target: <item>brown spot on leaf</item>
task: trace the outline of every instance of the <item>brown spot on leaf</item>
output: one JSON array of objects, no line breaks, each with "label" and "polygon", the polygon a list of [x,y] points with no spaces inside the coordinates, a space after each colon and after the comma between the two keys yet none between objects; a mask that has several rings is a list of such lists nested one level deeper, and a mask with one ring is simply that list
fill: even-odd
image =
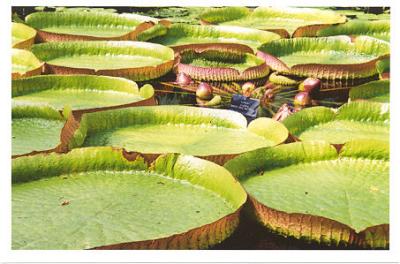
[{"label": "brown spot on leaf", "polygon": [[61,204],[61,206],[65,206],[70,204],[70,201],[68,200],[64,200]]}]

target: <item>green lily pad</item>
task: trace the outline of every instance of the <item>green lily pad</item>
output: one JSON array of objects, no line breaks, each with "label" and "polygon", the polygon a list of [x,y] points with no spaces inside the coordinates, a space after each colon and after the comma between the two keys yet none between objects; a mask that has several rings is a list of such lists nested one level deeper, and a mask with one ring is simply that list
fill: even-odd
[{"label": "green lily pad", "polygon": [[88,74],[118,76],[123,77],[137,81],[141,81],[158,78],[170,71],[173,65],[174,53],[172,49],[161,45],[143,42],[127,41],[72,41],[68,42],[53,42],[34,45],[31,50],[37,57],[46,63],[47,72],[59,74],[83,73]]},{"label": "green lily pad", "polygon": [[193,79],[209,81],[243,81],[257,79],[265,77],[269,74],[269,69],[262,58],[255,56],[250,48],[244,45],[228,43],[216,43],[212,44],[197,44],[189,45],[176,49],[179,55],[174,70],[177,73],[184,73]]},{"label": "green lily pad", "polygon": [[221,61],[216,59],[211,56],[215,55],[215,57],[222,57],[224,54],[216,54],[218,52],[211,54],[201,54],[204,56],[199,56],[197,57],[188,55],[183,58],[182,63],[188,63],[194,66],[201,67],[227,68],[232,68],[238,71],[242,72],[251,67],[255,67],[259,65],[265,63],[260,59],[258,59],[250,54],[246,54],[242,57],[238,57],[236,62],[235,60],[236,58],[232,58],[231,60],[227,59],[227,61]]},{"label": "green lily pad", "polygon": [[207,11],[200,15],[200,19],[204,22],[214,24],[240,26],[270,31],[278,33],[283,37],[298,36],[315,36],[315,30],[313,26],[321,27],[325,25],[343,23],[346,21],[346,17],[331,11],[307,8],[283,8],[259,7],[251,11],[245,7],[226,7],[222,8],[214,8]]},{"label": "green lily pad", "polygon": [[365,100],[384,103],[389,103],[390,101],[390,81],[388,80],[381,80],[377,81],[373,81],[356,87],[351,88],[349,94],[349,99],[352,101],[361,100]]},{"label": "green lily pad", "polygon": [[390,41],[390,20],[365,21],[363,20],[354,20],[348,22],[344,24],[336,25],[322,29],[317,32],[317,36],[327,36],[344,35],[359,36],[364,35],[380,39],[386,41]]},{"label": "green lily pad", "polygon": [[[179,153],[197,156],[214,156],[221,157],[244,152],[259,148],[276,145],[285,140],[288,134],[286,129],[279,122],[270,120],[282,129],[277,129],[271,126],[253,132],[247,129],[247,121],[241,114],[227,110],[210,109],[182,106],[163,105],[152,107],[137,107],[83,114],[80,119],[79,127],[68,141],[68,147],[73,148],[84,146],[111,146],[124,148],[129,151],[134,151],[151,154],[168,153]],[[77,117],[71,116],[68,123],[75,124]]]},{"label": "green lily pad", "polygon": [[255,49],[262,44],[279,39],[279,35],[271,32],[267,32],[259,30],[242,27],[230,26],[215,26],[199,25],[177,24],[173,24],[168,30],[166,34],[162,36],[149,40],[149,41],[173,47],[185,45],[205,43],[234,43],[243,44]]},{"label": "green lily pad", "polygon": [[60,134],[65,122],[65,120],[57,110],[49,106],[40,105],[20,105],[14,104],[12,110],[12,155],[21,155],[30,153],[34,151],[38,152],[41,151],[47,151],[55,149],[60,144]]},{"label": "green lily pad", "polygon": [[63,109],[66,105],[75,110],[105,107],[136,103],[150,98],[153,95],[149,92],[150,97],[142,97],[138,87],[135,82],[125,79],[115,77],[84,75],[45,75],[15,80],[12,83],[12,97],[14,102],[41,104],[47,104],[57,109]]},{"label": "green lily pad", "polygon": [[16,79],[26,77],[37,75],[41,75],[43,63],[31,52],[27,50],[19,49],[14,49],[13,47],[12,52],[12,79]]},{"label": "green lily pad", "polygon": [[291,134],[303,141],[318,140],[324,140],[334,144],[341,144],[358,139],[363,139],[389,141],[390,123],[389,119],[390,113],[389,104],[385,104],[373,102],[360,101],[346,104],[342,106],[336,111],[330,108],[324,107],[315,107],[304,109],[286,118],[283,122]]},{"label": "green lily pad", "polygon": [[306,38],[283,39],[264,44],[258,49],[262,52],[266,53],[264,56],[267,63],[273,70],[287,74],[303,77],[313,77],[323,79],[339,79],[346,80],[369,77],[373,76],[378,74],[375,64],[378,60],[389,57],[390,51],[390,46],[388,42],[365,36],[357,37],[352,43],[350,37],[342,36],[336,36],[332,37]]},{"label": "green lily pad", "polygon": [[23,157],[13,160],[12,169],[12,249],[79,249],[102,248],[112,249],[143,248],[168,248],[173,249],[206,248],[220,242],[229,236],[238,224],[239,210],[246,200],[246,194],[240,185],[227,170],[211,162],[192,157],[170,154],[158,157],[150,166],[139,156],[128,161],[122,151],[106,147],[77,149],[65,154],[52,154]]},{"label": "green lily pad", "polygon": [[324,142],[301,142],[278,146],[271,148],[256,150],[242,155],[228,162],[225,166],[242,184],[251,197],[254,213],[260,222],[269,228],[284,235],[336,245],[340,244],[387,248],[389,243],[389,144],[380,141],[366,140],[349,142],[345,144],[338,155],[334,147]]},{"label": "green lily pad", "polygon": [[38,30],[38,36],[41,41],[54,41],[77,40],[135,40],[139,34],[152,27],[160,21],[158,19],[132,14],[120,14],[108,12],[78,12],[77,10],[66,12],[38,12],[28,15],[25,19],[26,23],[32,27]]},{"label": "green lily pad", "polygon": [[35,37],[36,35],[36,31],[32,28],[21,23],[18,23],[12,22],[12,48],[21,48],[19,49],[29,48],[34,42]]}]

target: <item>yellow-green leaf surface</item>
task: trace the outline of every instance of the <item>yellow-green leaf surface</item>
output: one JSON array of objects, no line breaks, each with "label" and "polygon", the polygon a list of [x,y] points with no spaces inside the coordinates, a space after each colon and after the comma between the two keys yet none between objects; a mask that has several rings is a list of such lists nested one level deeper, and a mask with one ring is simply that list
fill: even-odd
[{"label": "yellow-green leaf surface", "polygon": [[283,39],[264,44],[258,49],[276,57],[290,67],[301,64],[326,64],[330,65],[339,64],[351,64],[364,63],[390,53],[390,47],[388,42],[366,37],[359,37],[352,43],[350,38],[343,36],[338,36],[336,37],[305,38]]},{"label": "yellow-green leaf surface", "polygon": [[[69,143],[70,148],[82,146],[112,146],[124,148],[130,151],[136,151],[144,153],[179,153],[199,156],[236,154],[259,148],[276,145],[285,140],[288,134],[286,129],[274,129],[262,128],[255,132],[246,129],[247,121],[241,114],[227,110],[211,109],[180,106],[139,107],[97,112],[83,115],[78,129]],[[282,127],[281,123],[271,120],[273,122]]]},{"label": "yellow-green leaf surface", "polygon": [[174,24],[168,30],[167,34],[150,40],[152,42],[158,43],[169,46],[177,46],[190,44],[209,43],[235,43],[247,45],[255,49],[262,44],[279,39],[279,35],[271,32],[267,32],[259,30],[242,27],[230,26],[212,26],[200,25]]},{"label": "yellow-green leaf surface", "polygon": [[28,72],[39,68],[42,66],[42,62],[31,52],[27,50],[17,49],[12,49],[12,73],[22,75]]},{"label": "yellow-green leaf surface", "polygon": [[382,79],[384,73],[390,73],[390,57],[386,58],[385,58],[376,62],[376,66],[377,70],[380,75],[380,79]]},{"label": "yellow-green leaf surface", "polygon": [[367,9],[361,10],[356,10],[353,8],[338,9],[335,7],[330,7],[326,6],[328,7],[319,7],[319,9],[326,10],[330,10],[338,14],[341,14],[346,16],[349,18],[357,20],[369,21],[382,20],[390,20],[390,10],[386,9],[383,13],[379,14],[375,14],[371,12],[368,11],[371,11]]},{"label": "yellow-green leaf surface", "polygon": [[214,24],[227,25],[241,26],[255,29],[276,31],[277,30],[284,30],[291,36],[298,28],[306,26],[314,25],[331,24],[342,23],[346,21],[346,17],[331,11],[307,8],[283,8],[259,7],[251,11],[245,7],[226,7],[222,8],[214,8],[203,13],[200,17],[203,21]]},{"label": "yellow-green leaf surface", "polygon": [[[238,177],[248,193],[259,202],[270,208],[290,214],[297,213],[327,218],[344,224],[358,232],[362,231],[369,227],[389,223],[389,144],[371,140],[349,141],[338,154],[333,146],[321,141],[300,142],[257,150],[241,155],[224,165],[234,176]],[[275,230],[287,234],[296,231],[290,230],[291,226],[287,225],[287,230]],[[297,223],[306,226],[312,224],[305,217],[303,223]],[[322,227],[323,230],[329,227]]]},{"label": "yellow-green leaf surface", "polygon": [[336,25],[326,28],[322,29],[317,32],[317,36],[327,36],[344,35],[359,36],[364,35],[380,39],[386,41],[390,41],[390,20],[365,21],[361,20],[354,20],[348,22],[344,24]]},{"label": "yellow-green leaf surface", "polygon": [[389,104],[363,101],[364,102],[353,102],[343,105],[335,112],[333,109],[321,106],[304,109],[286,118],[283,122],[288,129],[290,133],[304,141],[317,140],[324,140],[334,144],[342,144],[357,139],[376,140],[389,141],[389,137],[390,127],[389,123],[390,113]]},{"label": "yellow-green leaf surface", "polygon": [[[158,44],[132,41],[72,41],[68,42],[55,42],[32,45],[32,52],[40,59],[50,65],[59,66],[75,69],[85,69],[94,71],[121,70],[137,69],[137,73],[132,77],[136,80],[145,80],[150,78],[157,78],[167,73],[173,67],[171,62],[174,58],[174,53],[172,49]],[[124,75],[122,71],[119,75]]]},{"label": "yellow-green leaf surface", "polygon": [[25,19],[27,24],[34,28],[42,31],[60,34],[74,35],[111,38],[125,35],[135,30],[137,26],[146,21],[157,21],[156,19],[148,17],[125,14],[119,14],[107,12],[78,12],[38,12],[28,15]]},{"label": "yellow-green leaf surface", "polygon": [[62,109],[66,106],[70,106],[73,110],[113,106],[136,102],[146,99],[140,95],[139,89],[136,83],[126,79],[114,77],[86,75],[42,75],[23,79],[13,80],[12,85],[12,97],[14,102],[47,104],[58,109]]},{"label": "yellow-green leaf surface", "polygon": [[181,63],[188,64],[199,67],[210,68],[232,68],[242,72],[252,67],[256,67],[264,63],[262,59],[255,56],[251,54],[230,54],[222,52],[218,52],[213,52],[199,54],[191,53],[190,54],[187,52],[181,55],[182,57]]},{"label": "yellow-green leaf surface", "polygon": [[253,54],[252,50],[244,45],[220,43],[215,43],[211,44],[196,44],[186,47],[179,48],[179,60],[174,69],[175,73],[184,73],[188,75],[193,79],[207,81],[241,81],[257,79],[265,77],[269,74],[269,69],[264,60],[261,58]]},{"label": "yellow-green leaf surface", "polygon": [[[213,163],[189,156],[169,155],[159,157],[151,168],[140,159],[129,161],[124,158],[121,151],[104,148],[86,148],[74,150],[67,154],[39,155],[14,159],[12,166],[12,249],[85,249],[116,244],[161,239],[212,223],[238,210],[246,200],[246,194],[240,185],[227,170]],[[205,239],[199,242],[206,246],[215,244],[226,238],[233,231],[221,228],[219,235],[221,240]],[[186,247],[190,247],[190,236]]]},{"label": "yellow-green leaf surface", "polygon": [[374,81],[355,87],[351,88],[349,94],[349,99],[352,101],[361,100],[365,100],[384,103],[389,103],[390,101],[390,81],[388,80],[377,80],[379,81]]},{"label": "yellow-green leaf surface", "polygon": [[32,28],[21,23],[18,23],[12,22],[12,47],[18,48],[24,42],[29,41],[31,38],[33,44],[33,39],[36,35],[36,31]]},{"label": "yellow-green leaf surface", "polygon": [[[55,12],[100,12],[111,13],[115,13],[118,11],[115,9],[111,8],[93,7],[74,7],[56,6],[58,7],[53,7],[55,8]],[[37,6],[35,9],[36,10],[41,10]]]},{"label": "yellow-green leaf surface", "polygon": [[14,104],[12,110],[12,155],[17,155],[26,154],[35,151],[41,151],[55,148],[60,142],[60,133],[65,121],[59,112],[55,109],[49,106],[19,105]]}]

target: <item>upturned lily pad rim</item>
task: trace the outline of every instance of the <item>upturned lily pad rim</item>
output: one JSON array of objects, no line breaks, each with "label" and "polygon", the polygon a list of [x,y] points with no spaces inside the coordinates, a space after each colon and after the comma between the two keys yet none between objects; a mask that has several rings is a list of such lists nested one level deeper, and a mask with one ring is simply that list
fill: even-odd
[{"label": "upturned lily pad rim", "polygon": [[[342,157],[352,157],[365,160],[378,160],[389,161],[390,157],[390,148],[389,143],[378,140],[367,140],[363,139],[350,141],[344,144],[339,148],[324,141],[318,141],[298,142],[267,148],[259,149],[245,153],[227,162],[224,166],[240,181],[249,174],[256,172],[290,166],[296,164],[314,162],[312,161],[338,159]],[[378,225],[370,226],[358,232],[353,228],[347,225],[335,220],[321,216],[295,212],[288,212],[282,211],[277,208],[271,208],[254,198],[251,194],[247,192],[251,209],[256,217],[265,227],[285,236],[290,236],[300,239],[310,240],[328,244],[334,244],[338,245],[343,243],[347,246],[359,246],[365,248],[389,248],[389,223],[383,223]],[[310,224],[311,231],[313,226],[317,226],[317,235],[313,233],[311,238],[303,235],[302,232],[304,225]],[[292,160],[282,156],[282,151],[286,152],[294,149]],[[268,161],[260,159],[256,159],[256,157],[271,157]],[[249,159],[253,162],[248,166]],[[242,167],[243,163],[247,165]]]},{"label": "upturned lily pad rim", "polygon": [[[182,72],[190,76],[195,79],[210,81],[244,81],[262,78],[269,74],[269,67],[267,66],[262,58],[255,55],[251,48],[245,45],[229,43],[209,43],[204,44],[193,44],[180,46],[174,49],[176,52],[176,56],[174,70],[177,74]],[[254,57],[254,60],[259,62],[257,66],[249,67],[242,71],[240,71],[231,67],[204,67],[183,63],[182,60],[186,52],[191,52],[191,51],[200,56],[204,52],[213,51],[236,54],[246,54],[249,56]]]},{"label": "upturned lily pad rim", "polygon": [[[226,110],[203,108],[174,105],[161,105],[157,106],[148,106],[136,108],[127,108],[121,107],[117,108],[128,113],[131,111],[139,111],[151,113],[151,110],[158,111],[166,110],[174,108],[181,109],[180,112],[191,109],[213,113],[215,117],[209,121],[212,124],[223,123],[225,127],[231,128],[246,129],[250,132],[261,137],[265,137],[265,131],[252,131],[248,130],[247,122],[244,116],[236,112],[230,110]],[[70,150],[81,146],[87,135],[87,129],[86,125],[82,127],[81,124],[86,113],[93,113],[97,112],[98,116],[110,110],[118,109],[116,108],[105,110],[101,109],[89,112],[81,112],[75,111],[69,116],[65,125],[61,133],[61,141],[60,152],[67,152]],[[240,154],[234,153],[232,154],[198,155],[196,157],[211,161],[217,164],[221,165]],[[276,135],[275,139],[280,141],[278,142],[274,142],[275,145],[281,144],[288,138],[289,134],[288,130],[280,122],[273,120],[267,125],[271,128],[272,124],[279,126],[277,130],[274,129],[274,132],[278,131],[280,135]],[[161,153],[149,153],[146,155],[158,155]],[[112,112],[107,113],[111,114]]]},{"label": "upturned lily pad rim", "polygon": [[42,68],[43,70],[44,63],[42,62],[30,51],[22,49],[17,49],[13,48],[12,51],[12,61],[22,59],[24,60],[20,63],[24,63],[29,62],[33,64],[33,69],[29,70],[25,72],[12,72],[12,80],[31,76],[40,75],[42,72]]},{"label": "upturned lily pad rim", "polygon": [[[97,81],[103,80],[107,82],[114,82],[113,86],[109,85],[108,89],[117,91],[126,92],[132,94],[139,95],[144,99],[139,101],[111,106],[96,107],[92,107],[76,110],[78,109],[70,109],[74,112],[89,112],[101,110],[148,105],[156,105],[154,91],[152,88],[153,92],[141,93],[142,89],[139,90],[137,83],[128,79],[118,77],[89,75],[82,74],[72,75],[54,75],[44,75],[36,76],[14,80],[12,82],[12,97],[24,95],[50,89],[54,86],[60,87],[63,83],[67,85],[71,80],[79,83],[80,80],[90,82],[90,80]],[[40,86],[35,84],[41,82],[46,88],[39,90],[36,89]],[[57,109],[61,112],[64,108],[62,109]]]},{"label": "upturned lily pad rim", "polygon": [[[103,75],[120,77],[124,77],[136,81],[143,81],[158,78],[166,74],[172,69],[174,61],[174,52],[171,48],[158,44],[136,41],[71,41],[69,42],[51,42],[33,45],[32,52],[45,62],[45,72],[55,74],[80,74]],[[65,58],[66,52],[72,55],[76,52],[82,54],[92,54],[95,50],[104,54],[109,54],[112,52],[119,55],[124,54],[139,54],[160,59],[164,62],[154,66],[148,66],[112,69],[97,69],[85,67],[73,67],[51,64],[48,61],[61,56]]]},{"label": "upturned lily pad rim", "polygon": [[[37,40],[41,42],[62,41],[87,40],[136,40],[139,35],[145,31],[151,28],[159,23],[165,26],[169,26],[170,22],[166,20],[159,20],[154,18],[131,14],[121,14],[106,12],[36,12],[29,15],[25,19],[26,23],[37,29]],[[80,21],[85,21],[89,18],[96,19],[104,22],[105,24],[109,24],[113,22],[123,23],[124,22],[128,24],[137,23],[131,30],[124,34],[118,36],[106,37],[95,36],[90,34],[84,35],[61,33],[43,30],[43,24],[54,22],[56,26],[62,21],[68,20],[70,19]],[[55,18],[55,21],[51,20]]]},{"label": "upturned lily pad rim", "polygon": [[36,30],[22,23],[20,23],[12,22],[12,35],[18,34],[23,31],[23,38],[19,41],[13,44],[11,48],[27,49],[33,44],[37,33]]},{"label": "upturned lily pad rim", "polygon": [[[167,177],[186,180],[192,184],[216,193],[233,206],[233,212],[213,222],[188,230],[184,232],[150,240],[138,241],[128,241],[115,244],[97,246],[92,249],[196,249],[207,248],[220,242],[230,236],[239,223],[239,213],[247,198],[247,194],[242,187],[227,170],[217,164],[191,156],[176,154],[148,155],[135,152],[127,152],[123,149],[110,147],[90,147],[71,150],[67,153],[47,153],[24,157],[13,160],[12,169],[12,183],[27,182],[34,173],[34,180],[40,179],[36,176],[41,173],[43,177],[52,177],[66,173],[91,171],[101,169],[111,169],[120,171],[128,169],[132,169],[162,173]],[[74,159],[81,159],[85,161],[77,164],[73,163]],[[195,169],[203,166],[207,166],[206,170]],[[189,176],[177,170],[184,169]],[[220,173],[210,173],[211,170],[216,170]],[[191,163],[193,168],[188,167]],[[57,167],[60,163],[64,165]],[[107,158],[102,161],[102,157]],[[194,173],[199,174],[194,177]]]},{"label": "upturned lily pad rim", "polygon": [[[385,103],[365,101],[353,101],[347,103],[336,109],[323,106],[317,106],[304,109],[288,117],[282,122],[288,130],[291,138],[295,141],[302,141],[297,135],[316,125],[329,122],[335,120],[366,121],[365,120],[371,121],[388,122],[390,112],[389,103]],[[348,142],[337,144],[332,144],[339,149]],[[354,109],[358,110],[359,116],[353,115]]]},{"label": "upturned lily pad rim", "polygon": [[[268,12],[279,13],[278,17],[282,17],[282,15],[292,19],[298,17],[307,20],[307,14],[314,12],[320,12],[321,16],[326,15],[336,16],[337,18],[334,23],[312,23],[308,25],[299,26],[294,32],[290,33],[284,28],[274,27],[268,28],[268,27],[261,29],[279,34],[282,38],[315,36],[315,35],[318,30],[332,25],[345,23],[347,20],[346,16],[328,10],[324,10],[309,8],[293,8],[295,7],[287,8],[265,7],[258,7],[251,11],[246,7],[223,7],[221,8],[209,10],[200,15],[200,22],[203,24],[217,24],[237,20],[249,16],[264,16],[268,17]],[[215,19],[205,17],[217,14]],[[225,12],[232,13],[227,16],[222,14]]]},{"label": "upturned lily pad rim", "polygon": [[[271,69],[282,73],[304,77],[313,77],[323,79],[336,79],[361,78],[376,75],[377,71],[375,65],[377,61],[390,57],[390,47],[388,42],[370,37],[366,36],[359,36],[353,39],[348,36],[332,36],[330,37],[306,38],[283,39],[263,44],[258,49],[259,56],[263,57],[268,65]],[[318,63],[296,64],[290,67],[279,59],[279,53],[287,50],[291,51],[290,46],[301,47],[300,42],[314,43],[313,49],[325,49],[329,44],[338,49],[342,46],[359,53],[372,54],[376,57],[366,62],[347,64],[322,64]]]}]

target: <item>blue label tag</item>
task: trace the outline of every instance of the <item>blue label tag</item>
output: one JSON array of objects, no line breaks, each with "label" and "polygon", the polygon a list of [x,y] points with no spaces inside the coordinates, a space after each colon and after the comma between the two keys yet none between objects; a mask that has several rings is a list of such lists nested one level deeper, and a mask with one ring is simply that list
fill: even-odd
[{"label": "blue label tag", "polygon": [[255,99],[251,98],[238,94],[234,94],[231,100],[231,104],[230,109],[238,112],[242,114],[249,120],[251,120],[257,117],[257,113],[260,103],[259,99]]}]

